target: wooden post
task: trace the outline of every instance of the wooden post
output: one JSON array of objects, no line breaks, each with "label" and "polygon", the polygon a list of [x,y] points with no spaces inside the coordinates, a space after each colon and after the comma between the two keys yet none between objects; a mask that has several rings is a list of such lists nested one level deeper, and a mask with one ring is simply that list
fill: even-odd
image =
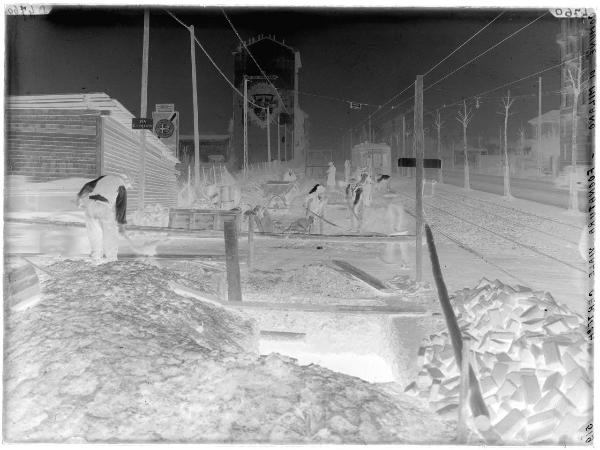
[{"label": "wooden post", "polygon": [[254,251],[254,214],[250,214],[248,217],[248,272],[252,271],[253,267]]},{"label": "wooden post", "polygon": [[468,428],[467,423],[469,407],[470,364],[470,339],[463,335],[462,344],[462,357],[460,375],[459,400],[458,437],[458,444],[466,444],[468,437]]},{"label": "wooden post", "polygon": [[188,203],[190,207],[192,206],[192,202],[191,183],[191,168],[188,164],[188,187]]},{"label": "wooden post", "polygon": [[237,224],[237,216],[225,216],[223,220],[226,257],[227,287],[228,285],[228,301],[233,302],[242,302],[240,275],[238,243]]},{"label": "wooden post", "polygon": [[[402,118],[402,157],[405,157],[405,137],[406,129],[405,116],[403,113]],[[404,176],[406,175],[406,171],[407,169],[403,167],[402,169],[402,173],[400,173]]]},{"label": "wooden post", "polygon": [[244,93],[243,116],[244,123],[243,130],[243,171],[245,177],[248,171],[248,104],[247,100],[248,96],[247,89],[248,79],[244,76]]},{"label": "wooden post", "polygon": [[423,166],[424,144],[423,121],[423,75],[417,75],[415,87],[414,133],[415,141],[416,169],[416,282],[422,281],[422,244],[423,222]]},{"label": "wooden post", "polygon": [[200,184],[199,175],[200,158],[199,153],[199,135],[198,112],[198,100],[197,91],[196,70],[195,47],[195,36],[194,27],[192,24],[189,28],[190,34],[190,41],[192,78],[193,98],[193,109],[194,131],[194,155],[195,161],[194,180],[197,187]]},{"label": "wooden post", "polygon": [[[144,10],[143,48],[142,74],[141,91],[141,105],[140,116],[144,119],[147,115],[147,96],[148,74],[149,44],[149,8]],[[145,182],[146,160],[146,130],[140,130],[140,171],[139,175],[140,183],[140,192],[138,209],[143,211],[145,202]]]},{"label": "wooden post", "polygon": [[278,161],[281,161],[281,156],[280,145],[281,141],[280,130],[279,116],[278,115],[277,128],[277,140],[278,144],[277,145],[278,157]]},{"label": "wooden post", "polygon": [[287,131],[287,124],[288,123],[284,124],[284,145],[285,161],[289,160],[288,159],[288,155],[287,148],[288,144]]}]

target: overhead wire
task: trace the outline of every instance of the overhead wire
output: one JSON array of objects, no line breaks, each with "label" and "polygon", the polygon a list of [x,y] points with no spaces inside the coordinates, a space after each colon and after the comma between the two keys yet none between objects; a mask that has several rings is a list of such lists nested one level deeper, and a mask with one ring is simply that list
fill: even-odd
[{"label": "overhead wire", "polygon": [[[423,92],[427,91],[463,68],[472,63],[507,40],[511,38],[540,19],[550,13],[545,12],[533,20],[492,46],[487,49],[461,66],[425,88],[424,88]],[[397,104],[392,107],[392,110],[396,109],[411,100],[415,98],[413,94],[412,96]],[[522,81],[518,80],[514,82]]]},{"label": "overhead wire", "polygon": [[[501,16],[505,12],[501,10],[501,12],[483,27],[465,41],[440,61],[428,70],[423,76],[424,77],[430,73],[436,68],[449,58],[455,53],[463,47],[474,38],[487,28]],[[415,82],[413,81],[412,83],[400,92],[396,94],[383,104],[379,109],[380,110],[391,102],[396,98],[401,95],[413,86],[414,86]],[[358,124],[357,127],[362,125],[371,118],[378,111],[372,113],[370,117]],[[392,111],[396,107],[392,106]]]},{"label": "overhead wire", "polygon": [[[205,49],[194,34],[194,39],[196,43],[215,68],[219,73],[237,94],[244,98],[244,94],[235,86],[223,72],[210,55]],[[168,13],[172,18],[189,31],[190,27],[183,22],[172,13],[168,10],[163,10]],[[257,108],[265,109],[267,108],[255,103],[249,99],[246,99],[248,103]]]},{"label": "overhead wire", "polygon": [[428,110],[427,112],[442,108],[446,108],[459,105],[465,100],[469,100],[478,97],[482,97],[490,93],[503,88],[517,83],[538,75],[547,71],[555,69],[565,64],[567,64],[577,59],[578,58],[572,58],[554,65],[512,81],[474,95],[469,96],[462,99],[453,103],[440,105],[434,108]]},{"label": "overhead wire", "polygon": [[424,92],[430,89],[434,86],[441,82],[460,70],[473,62],[489,52],[507,40],[514,36],[540,19],[550,13],[549,12],[545,12],[535,19],[503,39],[502,40],[486,50],[470,60],[458,68],[446,75],[423,90]]}]

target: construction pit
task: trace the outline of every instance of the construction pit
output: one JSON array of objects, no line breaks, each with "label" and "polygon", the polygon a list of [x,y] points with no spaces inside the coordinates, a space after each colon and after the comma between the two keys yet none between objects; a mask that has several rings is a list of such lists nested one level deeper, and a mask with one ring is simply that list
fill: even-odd
[{"label": "construction pit", "polygon": [[[161,297],[169,307],[157,306],[158,316],[151,309],[145,326],[152,328],[157,316],[167,319],[156,329],[169,335],[161,361],[186,361],[198,358],[193,347],[237,349],[224,335],[212,312],[190,316],[186,327],[179,329],[183,305],[210,305],[238,312],[255,325],[242,334],[244,355],[257,354],[272,373],[289,373],[292,368],[319,378],[325,373],[346,385],[364,380],[369,389],[378,389],[408,412],[407,398],[424,409],[410,410],[414,417],[424,414],[438,424],[443,437],[431,435],[427,442],[454,442],[460,404],[460,371],[435,289],[426,283],[415,284],[404,261],[382,241],[362,242],[355,236],[346,242],[319,236],[292,235],[275,239],[257,239],[251,271],[248,264],[247,223],[241,223],[239,241],[242,302],[229,302],[222,232],[201,239],[171,236],[150,256],[135,255],[126,247],[118,262],[90,268],[81,256],[86,234],[81,226],[70,229],[46,226],[38,240],[30,238],[41,231],[19,229],[20,239],[8,226],[9,252],[25,248],[32,253],[52,236],[52,242],[70,242],[69,251],[78,256],[70,263],[68,254],[53,248],[37,249],[36,264],[67,277],[58,284],[51,276],[42,283],[50,283],[50,300],[42,295],[39,303],[9,314],[9,326],[8,397],[14,413],[10,418],[11,440],[43,439],[50,431],[56,403],[65,421],[69,412],[83,410],[95,416],[118,393],[118,388],[109,395],[92,390],[95,374],[75,368],[67,372],[82,403],[75,406],[67,401],[68,391],[56,395],[66,397],[48,402],[44,395],[55,395],[40,374],[37,361],[49,357],[58,344],[68,349],[73,336],[116,332],[111,351],[124,361],[138,351],[128,347],[125,357],[116,330],[106,321],[107,330],[47,329],[48,345],[42,356],[34,346],[21,351],[30,329],[52,321],[77,324],[77,299],[85,298],[93,312],[96,302],[117,297],[121,287],[113,277],[124,270],[143,280],[158,267],[149,290],[137,283],[131,306],[136,310],[136,298]],[[470,424],[469,442],[515,444],[584,442],[591,415],[591,348],[581,316],[558,303],[546,292],[484,279],[474,287],[453,293],[451,300],[462,331],[473,339],[471,362],[488,415],[487,435],[477,434],[478,424]],[[236,424],[248,423],[248,414],[224,425],[197,427],[191,439],[240,442],[419,443],[428,432],[416,426],[408,437],[375,424],[375,433],[364,417],[345,416],[344,422],[332,411],[319,419],[327,432],[302,425],[305,432],[282,433],[277,424],[267,430],[236,434]],[[97,425],[76,426],[87,423],[80,417],[64,436],[68,442],[88,442],[106,439],[153,440],[151,430],[166,441],[178,435],[158,424],[140,428],[120,413],[114,416],[126,420],[137,434],[122,434],[113,419],[107,429]],[[95,281],[96,290],[90,295],[77,276],[78,272]],[[23,402],[34,384],[40,383],[38,403]],[[333,222],[344,209],[333,203],[328,216]],[[349,397],[352,408],[365,409],[365,403]],[[273,215],[274,222],[284,222],[289,211]],[[210,335],[210,345],[199,343],[198,335]],[[119,320],[134,320],[135,314],[118,314]],[[141,404],[137,410],[150,417],[152,413]],[[414,243],[403,244],[414,258]],[[324,224],[324,232],[336,234],[329,224]],[[84,403],[89,395],[94,397],[93,407]],[[203,420],[204,412],[197,410],[192,416]],[[178,285],[162,283],[174,276]],[[65,361],[73,358],[73,353],[66,352]],[[173,394],[165,391],[163,403]],[[133,403],[115,402],[124,407]],[[180,369],[168,368],[174,375]]]}]

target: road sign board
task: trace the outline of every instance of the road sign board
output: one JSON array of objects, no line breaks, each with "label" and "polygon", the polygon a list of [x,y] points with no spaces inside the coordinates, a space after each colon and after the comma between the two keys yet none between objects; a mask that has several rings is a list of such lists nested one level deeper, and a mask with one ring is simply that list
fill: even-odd
[{"label": "road sign board", "polygon": [[157,111],[155,112],[174,112],[175,110],[175,105],[173,104],[156,104],[155,110]]},{"label": "road sign board", "polygon": [[177,111],[167,112],[155,112],[152,113],[154,121],[154,126],[153,130],[155,135],[176,154],[178,148],[179,136],[179,119]]},{"label": "road sign board", "polygon": [[[441,160],[434,158],[423,158],[423,167],[426,169],[441,169]],[[416,158],[398,158],[398,167],[416,167]]]},{"label": "road sign board", "polygon": [[153,119],[151,118],[132,118],[132,129],[142,129],[153,130]]}]

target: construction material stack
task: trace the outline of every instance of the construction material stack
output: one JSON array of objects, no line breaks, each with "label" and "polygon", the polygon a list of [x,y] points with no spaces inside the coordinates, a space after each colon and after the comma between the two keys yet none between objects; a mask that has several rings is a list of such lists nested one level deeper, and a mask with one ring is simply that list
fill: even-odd
[{"label": "construction material stack", "polygon": [[[557,304],[550,294],[520,286],[512,287],[497,280],[493,282],[482,279],[476,288],[459,291],[452,301],[462,333],[473,338],[471,359],[494,429],[504,444],[540,443],[549,444],[583,443],[585,439],[585,427],[591,423],[592,413],[592,345],[586,334],[584,320],[565,306]],[[405,391],[429,400],[431,407],[441,414],[454,413],[458,405],[460,369],[457,365],[447,331],[445,331],[431,336],[419,350],[418,357],[421,370],[416,380],[408,386]]]}]

